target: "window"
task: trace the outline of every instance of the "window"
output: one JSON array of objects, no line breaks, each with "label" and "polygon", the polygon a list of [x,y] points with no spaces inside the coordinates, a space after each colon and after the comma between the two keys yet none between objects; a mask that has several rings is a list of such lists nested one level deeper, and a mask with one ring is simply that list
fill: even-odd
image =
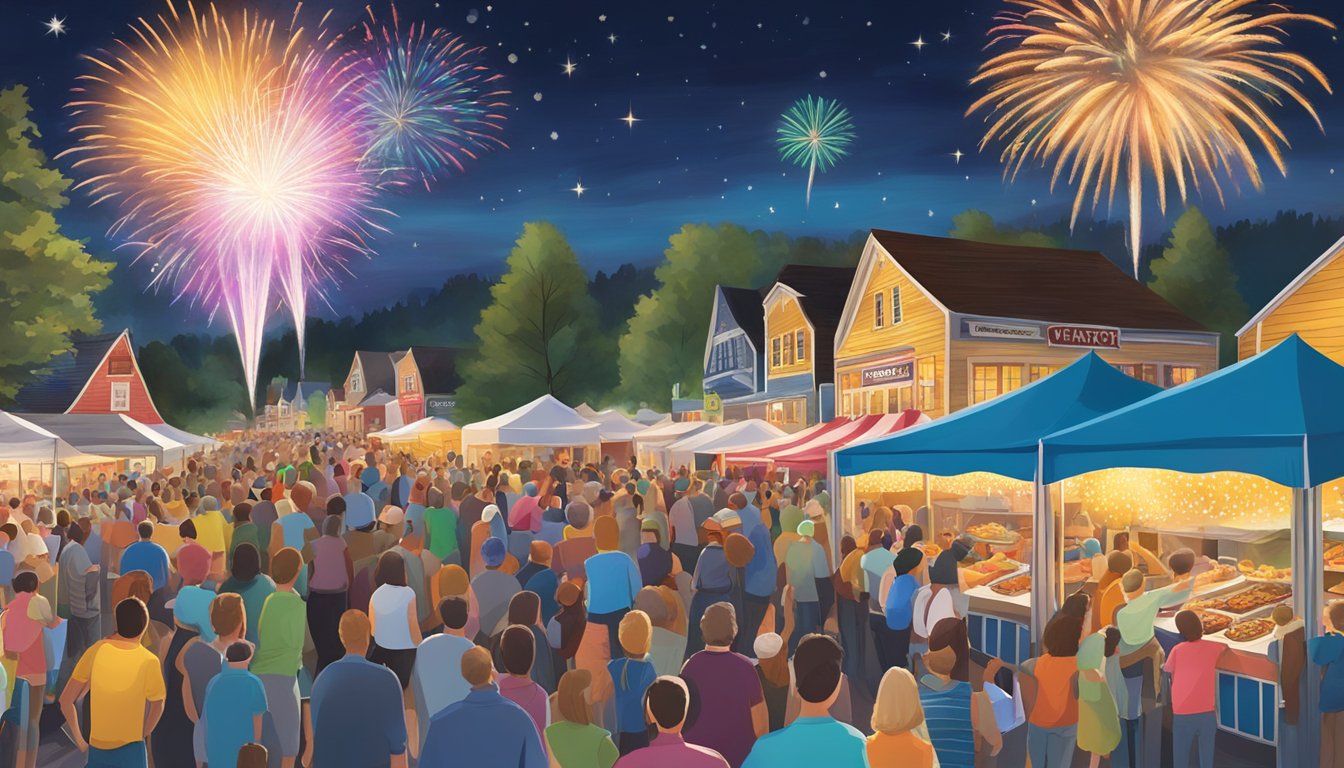
[{"label": "window", "polygon": [[894,325],[898,324],[903,320],[900,289],[899,285],[892,288],[891,309],[891,324]]},{"label": "window", "polygon": [[782,359],[781,340],[778,336],[772,340],[771,363],[772,367],[780,367]]},{"label": "window", "polygon": [[874,300],[874,328],[879,329],[884,327],[883,294],[879,292],[874,294],[873,298]]},{"label": "window", "polygon": [[937,395],[936,366],[935,357],[931,356],[918,359],[917,364],[918,382],[916,382],[918,399],[916,407],[925,412],[932,412],[937,406]]},{"label": "window", "polygon": [[360,372],[357,371],[351,374],[350,388],[351,390],[356,392],[363,391],[362,377]]},{"label": "window", "polygon": [[123,354],[109,357],[108,368],[108,374],[114,376],[133,375],[133,363],[130,354]]},{"label": "window", "polygon": [[782,344],[783,350],[783,362],[785,366],[789,366],[793,364],[794,360],[794,346],[792,342],[791,334],[781,337],[777,341]]},{"label": "window", "polygon": [[1033,364],[1029,366],[1029,381],[1032,382],[1042,379],[1060,370],[1061,366],[1057,365],[1043,365]]},{"label": "window", "polygon": [[130,410],[130,387],[129,382],[111,382],[111,397],[110,410],[116,412],[124,412]]},{"label": "window", "polygon": [[800,362],[805,361],[807,357],[806,348],[806,338],[803,330],[798,330],[795,334],[796,360]]},{"label": "window", "polygon": [[1170,388],[1193,381],[1198,375],[1198,368],[1191,366],[1168,366],[1166,370],[1165,387]]},{"label": "window", "polygon": [[403,391],[408,392],[415,392],[416,388],[415,377],[412,375],[406,375],[403,380]]},{"label": "window", "polygon": [[1152,364],[1117,364],[1115,367],[1124,374],[1152,384],[1158,384],[1158,379],[1157,366]]},{"label": "window", "polygon": [[913,407],[913,388],[908,386],[889,388],[887,392],[888,412],[893,413],[899,413]]},{"label": "window", "polygon": [[973,366],[972,387],[972,403],[980,403],[1019,388],[1022,384],[1022,364],[977,364]]}]

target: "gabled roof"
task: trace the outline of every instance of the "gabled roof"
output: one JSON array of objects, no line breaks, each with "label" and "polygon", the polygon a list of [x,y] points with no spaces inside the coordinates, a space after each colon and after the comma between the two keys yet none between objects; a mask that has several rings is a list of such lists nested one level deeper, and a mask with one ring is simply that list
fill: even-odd
[{"label": "gabled roof", "polygon": [[297,397],[302,403],[306,403],[313,394],[324,394],[331,388],[329,382],[315,381],[304,381],[300,382],[288,382],[284,388],[283,399],[290,402],[295,402]]},{"label": "gabled roof", "polygon": [[387,394],[382,388],[374,391],[367,396],[358,404],[360,407],[371,406],[381,406],[397,402],[397,398],[393,395]]},{"label": "gabled roof", "polygon": [[777,276],[777,283],[788,287],[796,293],[804,314],[816,334],[815,344],[814,379],[820,383],[833,379],[834,337],[843,316],[846,301],[856,273],[856,268],[800,265],[786,265]]},{"label": "gabled roof", "polygon": [[1207,332],[1205,328],[1154,292],[1131,277],[1098,252],[990,244],[966,240],[933,237],[873,229],[870,235],[934,301],[953,313],[1137,329]]},{"label": "gabled roof", "polygon": [[1333,244],[1286,286],[1268,303],[1247,322],[1236,334],[1238,338],[1262,321],[1319,272],[1335,260],[1344,250],[1344,237]]},{"label": "gabled roof", "polygon": [[331,387],[328,391],[327,395],[336,402],[344,402],[345,398],[345,391],[343,387]]},{"label": "gabled roof", "polygon": [[363,371],[364,383],[364,390],[369,393],[379,389],[388,390],[393,389],[395,385],[395,362],[400,359],[400,353],[396,353],[396,358],[392,353],[371,351],[356,351],[354,355]]},{"label": "gabled roof", "polygon": [[59,355],[49,363],[47,372],[23,387],[15,396],[16,411],[32,413],[64,413],[72,406],[91,377],[112,348],[123,335],[127,335],[129,344],[129,330],[114,333],[93,335],[77,333],[71,335],[72,351]]},{"label": "gabled roof", "polygon": [[753,289],[730,287],[720,285],[716,287],[721,293],[735,321],[752,342],[759,354],[764,348],[764,315],[762,303],[763,297],[759,291]]},{"label": "gabled roof", "polygon": [[456,364],[459,355],[466,354],[464,350],[446,347],[414,346],[409,349],[420,374],[422,392],[429,394],[441,394],[455,392],[463,383],[457,371]]}]

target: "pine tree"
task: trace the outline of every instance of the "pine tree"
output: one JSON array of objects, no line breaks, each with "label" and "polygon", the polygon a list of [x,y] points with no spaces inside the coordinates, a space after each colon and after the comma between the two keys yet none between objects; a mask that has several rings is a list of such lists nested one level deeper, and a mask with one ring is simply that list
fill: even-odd
[{"label": "pine tree", "polygon": [[1214,232],[1205,216],[1196,207],[1190,207],[1182,214],[1174,225],[1170,239],[1160,258],[1151,262],[1153,277],[1150,288],[1193,319],[1210,329],[1222,333],[1221,360],[1226,363],[1236,360],[1236,332],[1248,318],[1249,311],[1237,288],[1237,277],[1227,253],[1218,242]]}]

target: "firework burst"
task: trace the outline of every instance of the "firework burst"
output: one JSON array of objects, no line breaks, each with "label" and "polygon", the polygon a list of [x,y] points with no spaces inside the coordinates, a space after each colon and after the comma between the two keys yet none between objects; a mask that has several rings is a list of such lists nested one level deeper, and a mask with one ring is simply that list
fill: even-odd
[{"label": "firework burst", "polygon": [[1011,46],[984,63],[972,81],[988,90],[966,113],[987,109],[989,125],[980,146],[1004,142],[1000,159],[1010,180],[1030,161],[1052,166],[1051,186],[1063,178],[1077,187],[1070,222],[1075,222],[1090,193],[1094,210],[1104,194],[1109,206],[1122,179],[1128,193],[1131,253],[1137,278],[1142,229],[1142,192],[1145,171],[1156,183],[1159,206],[1166,211],[1168,175],[1185,201],[1188,183],[1198,192],[1206,182],[1223,201],[1222,175],[1234,184],[1238,170],[1259,190],[1263,181],[1251,146],[1263,150],[1282,173],[1287,138],[1266,109],[1292,100],[1321,123],[1300,85],[1310,79],[1330,91],[1326,77],[1310,60],[1285,48],[1287,23],[1304,22],[1334,28],[1330,21],[1255,0],[1006,0],[1018,10],[1002,14],[991,32],[991,46]]},{"label": "firework burst", "polygon": [[808,169],[806,200],[808,207],[815,176],[818,170],[824,172],[848,154],[848,148],[855,138],[854,126],[847,110],[837,101],[809,96],[799,100],[781,116],[781,124],[778,128],[776,142],[782,159]]},{"label": "firework burst", "polygon": [[391,6],[391,23],[381,23],[370,6],[360,32],[363,39],[355,51],[356,94],[360,103],[359,124],[369,139],[363,163],[400,183],[417,183],[429,189],[432,181],[454,172],[463,172],[465,163],[493,150],[507,148],[501,137],[508,91],[498,87],[502,76],[489,70],[483,62],[484,48],[474,47],[441,29],[430,30],[424,22],[402,25],[395,6]]}]

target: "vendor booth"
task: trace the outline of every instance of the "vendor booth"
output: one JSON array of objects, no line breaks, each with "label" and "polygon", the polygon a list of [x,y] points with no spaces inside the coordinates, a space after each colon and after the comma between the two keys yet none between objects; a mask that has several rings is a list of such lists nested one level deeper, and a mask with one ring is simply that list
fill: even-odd
[{"label": "vendor booth", "polygon": [[181,467],[185,460],[196,449],[121,414],[31,414],[24,417],[33,423],[57,435],[83,453],[128,460],[133,470],[138,462],[144,471],[148,472],[160,467]]},{"label": "vendor booth", "polygon": [[659,464],[670,472],[684,465],[693,470],[706,469],[718,461],[721,472],[725,465],[720,461],[723,455],[746,446],[781,437],[785,434],[781,429],[761,419],[750,419],[729,424],[717,425],[670,444],[663,450],[663,461]]},{"label": "vendor booth", "polygon": [[634,448],[639,466],[648,467],[666,467],[665,449],[671,444],[715,427],[713,423],[701,421],[688,421],[678,422],[666,420],[635,434],[633,438]]},{"label": "vendor booth", "polygon": [[461,427],[446,419],[430,416],[397,428],[370,433],[368,437],[375,437],[399,450],[409,450],[418,454],[427,454],[436,451],[441,454],[461,450]]},{"label": "vendor booth", "polygon": [[461,431],[462,450],[468,462],[481,464],[488,455],[493,460],[510,457],[563,462],[567,458],[577,464],[599,460],[600,426],[550,395],[543,395],[534,401],[494,418],[464,426]]},{"label": "vendor booth", "polygon": [[[1344,411],[1338,407],[1339,392],[1344,392],[1344,369],[1294,335],[1271,349],[1217,373],[1041,440],[1041,480],[1061,485],[1066,504],[1071,500],[1098,525],[1110,530],[1125,528],[1161,557],[1176,547],[1192,547],[1204,562],[1189,607],[1200,611],[1208,639],[1227,645],[1217,679],[1218,727],[1261,743],[1279,744],[1277,667],[1268,656],[1275,624],[1266,617],[1277,603],[1290,602],[1309,639],[1321,633],[1324,600],[1341,592],[1341,561],[1326,562],[1344,539],[1344,512],[1338,479],[1344,475]],[[1300,753],[1289,758],[1293,764],[1315,765],[1320,736],[1320,670],[1309,663],[1302,678],[1304,706],[1294,740]],[[1166,646],[1172,642],[1170,619],[1158,618],[1157,636]]]},{"label": "vendor booth", "polygon": [[198,435],[165,423],[145,424],[143,426],[167,438],[188,447],[191,453],[213,450],[220,445],[220,441],[208,436]]},{"label": "vendor booth", "polygon": [[1038,441],[1042,437],[1151,396],[1161,390],[1122,373],[1092,352],[1060,371],[996,399],[886,437],[850,446],[832,453],[839,485],[840,530],[860,540],[871,517],[864,519],[858,505],[893,507],[900,503],[915,511],[915,520],[925,529],[925,541],[941,552],[956,534],[972,537],[979,562],[962,564],[969,601],[969,626],[971,647],[1014,664],[1029,658],[1031,645],[1049,616],[1040,597],[1049,584],[1035,564],[1052,560],[1043,550],[1052,533],[1036,516]]},{"label": "vendor booth", "polygon": [[23,495],[47,487],[56,495],[63,493],[68,485],[68,474],[71,467],[96,465],[116,461],[107,457],[87,454],[81,451],[54,433],[14,414],[0,411],[0,486],[6,497]]},{"label": "vendor booth", "polygon": [[620,466],[628,465],[629,460],[634,454],[633,440],[635,435],[645,430],[646,426],[628,418],[613,408],[600,411],[596,411],[586,417],[600,425],[601,452],[604,458],[608,456]]}]

